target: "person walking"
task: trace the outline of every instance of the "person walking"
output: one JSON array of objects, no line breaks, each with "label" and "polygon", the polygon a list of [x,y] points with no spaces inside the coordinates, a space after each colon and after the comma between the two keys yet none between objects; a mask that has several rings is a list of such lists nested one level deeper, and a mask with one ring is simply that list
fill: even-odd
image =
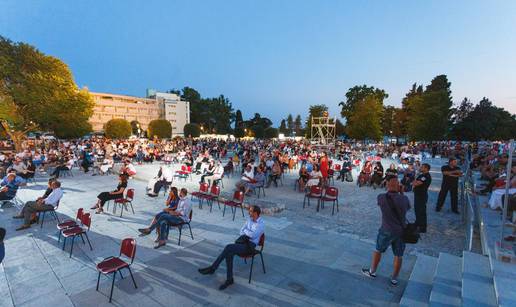
[{"label": "person walking", "polygon": [[413,183],[414,201],[414,207],[416,218],[415,223],[418,227],[420,233],[426,233],[427,225],[427,217],[426,206],[428,199],[428,189],[431,183],[432,179],[430,173],[430,165],[426,163],[423,163],[420,168],[420,174],[416,178]]},{"label": "person walking", "polygon": [[438,199],[435,210],[438,212],[441,211],[448,192],[450,192],[451,204],[452,213],[459,214],[458,207],[458,183],[459,179],[462,175],[462,171],[457,165],[457,160],[453,157],[449,159],[448,165],[442,166],[441,170],[443,177],[441,188],[438,197]]},{"label": "person walking", "polygon": [[377,235],[376,248],[373,254],[370,268],[363,268],[362,273],[371,278],[376,278],[376,271],[381,260],[382,255],[390,245],[394,254],[393,271],[390,282],[394,286],[398,284],[398,276],[402,266],[402,259],[405,248],[405,244],[402,238],[404,228],[406,227],[406,212],[410,209],[410,205],[408,197],[400,193],[400,185],[397,177],[390,177],[387,181],[387,193],[383,193],[378,196],[377,201],[382,213],[382,223]]}]

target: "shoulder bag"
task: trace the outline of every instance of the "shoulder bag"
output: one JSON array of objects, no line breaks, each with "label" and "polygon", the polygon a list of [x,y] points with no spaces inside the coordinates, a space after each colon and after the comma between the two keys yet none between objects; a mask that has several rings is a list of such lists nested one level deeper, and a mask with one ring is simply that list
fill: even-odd
[{"label": "shoulder bag", "polygon": [[415,223],[409,223],[406,219],[406,225],[404,228],[403,225],[402,219],[398,211],[394,208],[394,204],[393,200],[389,194],[387,192],[386,197],[386,198],[390,208],[394,213],[394,214],[398,220],[403,229],[402,240],[406,243],[411,244],[415,244],[419,241],[420,235],[418,227]]}]

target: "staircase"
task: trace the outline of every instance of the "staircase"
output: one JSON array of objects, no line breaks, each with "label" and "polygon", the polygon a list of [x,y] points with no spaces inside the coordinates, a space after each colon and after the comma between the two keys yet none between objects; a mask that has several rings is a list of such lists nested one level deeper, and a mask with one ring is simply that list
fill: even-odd
[{"label": "staircase", "polygon": [[444,306],[448,307],[457,306],[480,306],[484,307],[493,306],[498,306],[494,286],[489,259],[479,254],[463,251],[463,258],[444,253],[441,253],[438,258],[431,257],[423,255],[418,256],[406,288],[400,302],[400,306],[414,307],[425,306]]}]

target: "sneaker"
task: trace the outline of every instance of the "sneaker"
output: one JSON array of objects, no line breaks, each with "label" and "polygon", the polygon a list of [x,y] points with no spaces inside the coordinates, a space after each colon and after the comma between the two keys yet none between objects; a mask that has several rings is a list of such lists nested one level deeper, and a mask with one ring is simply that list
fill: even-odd
[{"label": "sneaker", "polygon": [[396,286],[397,286],[399,282],[398,281],[397,279],[393,278],[392,277],[390,281],[391,285]]},{"label": "sneaker", "polygon": [[362,270],[362,274],[369,277],[374,278],[376,277],[376,273],[374,272],[370,272],[370,269],[368,268],[363,268]]}]

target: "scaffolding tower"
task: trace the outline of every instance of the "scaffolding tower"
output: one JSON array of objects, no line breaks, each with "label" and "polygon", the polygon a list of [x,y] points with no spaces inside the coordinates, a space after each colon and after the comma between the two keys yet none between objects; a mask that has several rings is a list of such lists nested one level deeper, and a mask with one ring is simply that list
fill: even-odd
[{"label": "scaffolding tower", "polygon": [[312,144],[322,147],[331,147],[335,145],[336,125],[336,118],[330,118],[327,112],[324,112],[322,117],[311,117],[311,140]]}]

